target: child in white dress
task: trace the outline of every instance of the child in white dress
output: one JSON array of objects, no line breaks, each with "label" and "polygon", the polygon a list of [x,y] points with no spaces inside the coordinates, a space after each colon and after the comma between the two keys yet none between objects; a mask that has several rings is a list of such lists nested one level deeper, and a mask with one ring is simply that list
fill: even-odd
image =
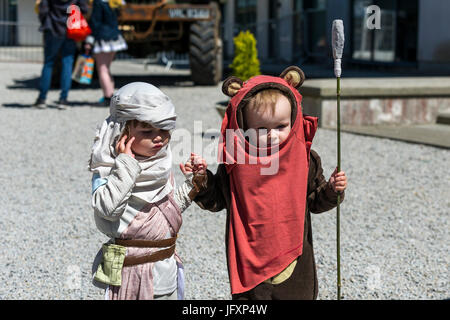
[{"label": "child in white dress", "polygon": [[182,263],[175,251],[176,237],[182,223],[182,212],[190,205],[192,200],[201,188],[201,178],[206,170],[206,163],[200,159],[195,168],[195,184],[191,160],[180,166],[187,179],[176,189],[172,171],[172,156],[169,143],[171,131],[175,128],[176,116],[174,106],[168,97],[157,88],[147,83],[137,82],[122,87],[111,99],[110,114],[97,132],[93,145],[89,168],[92,173],[92,203],[96,225],[100,231],[111,238],[98,254],[93,267],[95,284],[106,289],[106,299],[184,299],[184,279]]}]

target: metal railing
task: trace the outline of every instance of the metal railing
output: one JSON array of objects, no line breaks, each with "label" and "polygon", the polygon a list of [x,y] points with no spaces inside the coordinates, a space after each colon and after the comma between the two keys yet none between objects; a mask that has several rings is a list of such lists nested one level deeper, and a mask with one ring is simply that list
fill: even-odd
[{"label": "metal railing", "polygon": [[[39,30],[39,24],[27,24],[8,21],[0,21],[0,62],[35,62],[42,63],[44,59],[43,40],[43,35]],[[150,55],[144,59],[135,59],[125,51],[117,53],[115,60],[140,60],[144,65],[155,64],[161,64],[165,66],[167,70],[176,65],[189,65],[189,57],[188,53],[184,54],[177,54],[174,52],[161,52]]]}]

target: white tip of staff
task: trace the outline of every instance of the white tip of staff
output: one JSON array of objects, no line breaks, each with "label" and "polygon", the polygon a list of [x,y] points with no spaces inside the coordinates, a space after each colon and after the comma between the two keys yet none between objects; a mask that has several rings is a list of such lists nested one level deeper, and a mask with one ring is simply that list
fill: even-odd
[{"label": "white tip of staff", "polygon": [[334,72],[336,77],[341,77],[341,71],[342,73],[341,64],[341,59],[335,59],[334,68]]},{"label": "white tip of staff", "polygon": [[345,38],[344,35],[344,28],[343,21],[341,20],[334,20],[332,26],[332,41],[333,55],[334,59],[341,59],[343,51]]},{"label": "white tip of staff", "polygon": [[342,58],[345,39],[344,32],[344,28],[343,21],[339,19],[333,21],[332,28],[332,42],[333,56],[335,60],[335,64],[334,69],[336,77],[340,77],[341,73],[341,58]]}]

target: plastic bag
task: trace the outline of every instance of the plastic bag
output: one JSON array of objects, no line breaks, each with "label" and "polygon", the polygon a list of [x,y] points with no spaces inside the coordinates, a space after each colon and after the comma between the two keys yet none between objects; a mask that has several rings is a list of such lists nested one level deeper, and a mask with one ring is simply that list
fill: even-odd
[{"label": "plastic bag", "polygon": [[67,35],[66,33],[67,38],[72,39],[76,41],[83,41],[86,37],[92,33],[92,31],[83,15],[82,14],[78,6],[74,5],[70,5],[67,10],[69,17],[67,21]]},{"label": "plastic bag", "polygon": [[81,84],[84,84],[89,85],[92,81],[94,69],[94,60],[91,56],[85,55],[79,55],[76,61],[76,62],[72,75],[72,79],[77,82]]}]

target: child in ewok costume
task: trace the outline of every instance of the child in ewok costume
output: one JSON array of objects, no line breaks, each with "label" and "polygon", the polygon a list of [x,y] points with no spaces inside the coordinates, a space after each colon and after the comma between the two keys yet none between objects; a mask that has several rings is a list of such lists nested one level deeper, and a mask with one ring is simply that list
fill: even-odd
[{"label": "child in ewok costume", "polygon": [[[244,83],[236,77],[231,77],[223,83],[223,92],[231,97],[222,125],[221,132],[222,136],[219,145],[219,157],[222,162],[214,175],[207,169],[207,187],[198,194],[194,200],[200,207],[212,211],[227,209],[227,230],[226,237],[228,270],[233,299],[316,299],[318,291],[316,271],[313,251],[310,212],[319,213],[332,209],[337,204],[337,192],[343,192],[346,186],[346,178],[344,173],[335,171],[328,182],[324,178],[320,158],[317,153],[310,149],[317,126],[317,118],[302,115],[301,104],[302,97],[296,89],[303,83],[304,75],[298,67],[289,67],[278,77],[256,76]],[[269,157],[279,157],[279,168],[276,174],[262,175],[261,169],[270,166],[256,157],[258,163],[253,165],[255,147],[239,133],[238,129],[247,130],[251,119],[246,118],[250,114],[257,118],[261,111],[254,113],[248,112],[249,103],[258,93],[271,88],[282,93],[287,105],[289,127],[276,149],[266,148]],[[231,148],[226,148],[231,141],[225,137],[227,128],[235,131],[234,140],[242,141]],[[245,155],[245,164],[237,160],[238,151],[233,153],[230,149],[241,150]],[[274,108],[270,121],[280,116]],[[283,123],[279,126],[280,134],[286,129]],[[267,126],[263,124],[255,124],[256,128]],[[281,108],[277,101],[276,108]]]}]

